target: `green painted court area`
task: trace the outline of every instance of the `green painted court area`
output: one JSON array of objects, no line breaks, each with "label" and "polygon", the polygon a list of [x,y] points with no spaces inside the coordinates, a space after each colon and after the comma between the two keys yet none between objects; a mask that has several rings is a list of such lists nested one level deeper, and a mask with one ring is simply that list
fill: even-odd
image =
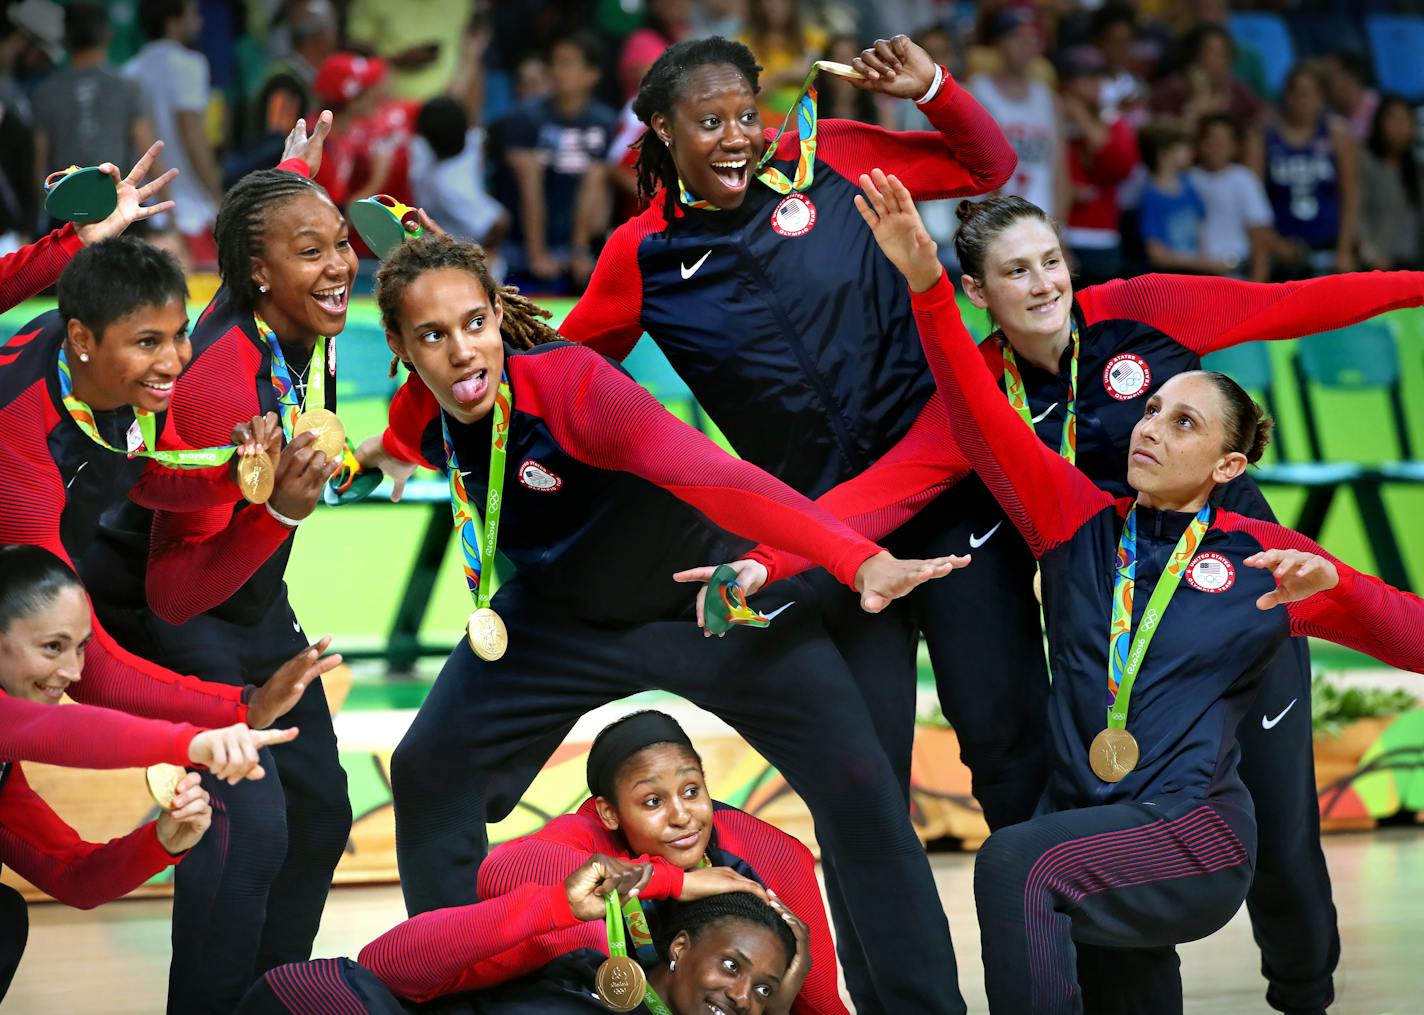
[{"label": "green painted court area", "polygon": [[[319,509],[302,527],[287,575],[294,604],[309,634],[336,634],[336,649],[383,647],[432,508],[428,505],[381,505]],[[396,383],[386,377],[389,355],[372,300],[355,300],[339,348],[339,372],[342,377],[340,414],[354,442],[379,431],[384,426],[386,402]],[[1400,459],[1387,399],[1378,391],[1318,393],[1316,403],[1326,459],[1374,464]],[[1424,311],[1398,311],[1381,318],[1393,330],[1401,360],[1404,410],[1415,448],[1424,448]],[[456,551],[448,551],[422,624],[422,642],[451,645],[461,635],[470,606]],[[1387,487],[1383,496],[1409,573],[1424,581],[1424,485]],[[1376,569],[1354,497],[1344,489],[1337,496],[1323,529],[1323,543],[1340,558],[1371,571]],[[1270,345],[1280,422],[1292,461],[1301,461],[1307,448],[1300,404],[1295,392],[1290,364],[1296,342],[1278,342]],[[683,418],[694,421],[697,413],[660,356],[646,339],[630,361],[630,369]],[[1304,497],[1299,490],[1274,488],[1269,496],[1284,524],[1294,524]],[[34,300],[0,317],[8,335],[53,304]],[[1364,657],[1321,644],[1316,658],[1326,667],[1364,665]],[[548,302],[560,320],[574,301],[566,299]],[[419,683],[410,686],[413,704],[421,692]],[[971,327],[982,334],[982,321],[971,320]]]}]

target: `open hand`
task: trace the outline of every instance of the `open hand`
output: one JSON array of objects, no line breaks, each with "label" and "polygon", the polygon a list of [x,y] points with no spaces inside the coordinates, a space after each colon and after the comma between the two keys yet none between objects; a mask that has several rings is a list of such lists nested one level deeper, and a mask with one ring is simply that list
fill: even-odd
[{"label": "open hand", "polygon": [[300,158],[307,164],[311,178],[315,178],[321,165],[324,143],[332,127],[333,115],[330,110],[323,110],[320,114],[313,130],[308,135],[305,118],[299,118],[285,140],[282,162],[292,158]]},{"label": "open hand", "polygon": [[855,576],[855,588],[861,595],[861,605],[866,612],[877,613],[886,608],[890,602],[907,594],[926,581],[942,577],[954,570],[968,565],[972,559],[969,555],[949,556],[923,560],[901,560],[882,550],[862,563]]},{"label": "open hand", "polygon": [[886,256],[903,274],[914,292],[925,292],[938,282],[943,273],[943,267],[938,260],[937,245],[929,235],[908,190],[896,176],[886,174],[878,168],[858,179],[864,194],[855,195],[855,205],[872,232],[877,243]]},{"label": "open hand", "polygon": [[685,872],[682,891],[677,897],[679,902],[689,902],[715,895],[737,892],[749,892],[764,901],[770,901],[767,891],[763,886],[728,867],[704,867]]},{"label": "open hand", "polygon": [[1334,588],[1339,582],[1338,570],[1333,562],[1321,555],[1297,550],[1273,549],[1257,553],[1242,560],[1246,566],[1271,570],[1277,584],[1276,589],[1259,597],[1256,603],[1257,609],[1268,610],[1280,605],[1303,600],[1314,594]]},{"label": "open hand", "polygon": [[855,88],[916,101],[929,90],[935,78],[935,63],[924,49],[905,35],[900,34],[888,39],[879,39],[851,61],[851,66],[864,75],[864,79],[847,79]]},{"label": "open hand", "polygon": [[259,762],[259,750],[264,747],[292,741],[299,733],[295,727],[278,730],[253,730],[244,724],[239,723],[225,728],[201,731],[189,744],[189,762],[194,765],[206,767],[212,775],[233,785],[243,780],[257,780],[265,777],[265,771]]},{"label": "open hand", "polygon": [[393,482],[390,499],[394,503],[400,500],[406,483],[416,470],[417,466],[394,457],[386,451],[381,434],[376,434],[364,440],[356,450],[355,455],[358,462],[364,470],[378,469]]},{"label": "open hand", "polygon": [[768,1012],[789,1012],[794,1001],[812,967],[809,930],[807,926],[775,893],[768,890],[768,900],[771,906],[790,928],[796,941],[796,952],[782,979],[782,983],[772,1003],[768,1007]]},{"label": "open hand", "polygon": [[165,143],[157,140],[139,159],[127,176],[121,177],[118,168],[110,162],[103,163],[98,168],[113,179],[117,186],[117,204],[114,211],[100,221],[84,225],[77,225],[75,230],[82,243],[89,245],[120,235],[133,223],[166,212],[175,206],[170,199],[144,208],[143,202],[156,194],[179,173],[176,168],[170,169],[155,180],[145,184],[144,179]]},{"label": "open hand", "polygon": [[649,863],[636,863],[595,853],[590,859],[570,874],[565,881],[566,894],[572,911],[578,919],[588,921],[603,919],[606,911],[605,897],[615,890],[621,899],[635,896],[646,886],[651,877],[653,866]]},{"label": "open hand", "polygon": [[190,772],[179,783],[171,808],[160,815],[156,822],[156,835],[163,848],[172,855],[177,855],[190,849],[198,843],[210,825],[212,813],[209,795],[201,786],[199,773]]},{"label": "open hand", "polygon": [[293,657],[281,667],[260,687],[254,692],[248,704],[248,724],[255,729],[265,729],[295,706],[310,683],[342,662],[342,655],[320,656],[330,645],[332,638],[328,635]]},{"label": "open hand", "polygon": [[[705,606],[709,583],[720,565],[706,565],[675,573],[673,577],[674,581],[687,583],[698,582],[703,584],[696,597],[696,617],[698,626],[704,629],[705,636],[712,637],[711,632],[705,631]],[[763,587],[767,580],[768,574],[765,566],[756,560],[742,559],[729,564],[737,573],[739,585],[745,595],[752,596]]]}]

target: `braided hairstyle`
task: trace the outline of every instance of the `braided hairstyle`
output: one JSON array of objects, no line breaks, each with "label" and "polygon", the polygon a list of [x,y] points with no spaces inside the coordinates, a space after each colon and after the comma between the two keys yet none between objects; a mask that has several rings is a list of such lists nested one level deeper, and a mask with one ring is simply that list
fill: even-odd
[{"label": "braided hairstyle", "polygon": [[264,253],[265,231],[273,211],[294,198],[307,194],[327,196],[324,188],[304,176],[283,170],[267,169],[252,172],[241,178],[224,196],[214,227],[220,277],[236,310],[242,312],[254,310],[259,293],[252,279],[252,259]]},{"label": "braided hairstyle", "polygon": [[[447,235],[427,233],[423,236],[403,242],[383,264],[376,274],[375,292],[384,328],[391,334],[399,335],[401,303],[407,287],[426,272],[449,268],[465,271],[476,279],[480,285],[503,309],[500,336],[515,349],[527,349],[559,339],[557,332],[545,322],[553,313],[519,293],[517,287],[496,285],[490,274],[484,249],[479,244],[457,240]],[[389,376],[395,376],[400,357],[393,357]]]},{"label": "braided hairstyle", "polygon": [[791,929],[779,914],[768,904],[749,892],[729,892],[705,897],[689,903],[670,903],[660,906],[657,912],[656,945],[660,955],[667,958],[672,941],[683,931],[693,940],[710,927],[726,921],[740,921],[770,930],[783,946],[786,953],[786,966],[790,965],[797,953],[797,942]]},{"label": "braided hairstyle", "polygon": [[640,198],[651,199],[660,186],[664,191],[670,217],[677,188],[678,173],[671,152],[652,128],[652,117],[657,113],[669,118],[693,71],[704,66],[726,65],[738,72],[746,82],[755,96],[759,91],[759,75],[762,70],[748,46],[719,36],[678,42],[663,52],[646,74],[633,101],[632,110],[647,129],[633,147],[638,152],[635,164],[637,194]]}]

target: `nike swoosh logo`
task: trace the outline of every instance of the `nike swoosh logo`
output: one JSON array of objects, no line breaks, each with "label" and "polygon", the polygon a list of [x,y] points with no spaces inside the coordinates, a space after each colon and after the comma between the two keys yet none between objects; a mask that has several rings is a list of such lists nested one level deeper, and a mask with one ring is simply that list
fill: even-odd
[{"label": "nike swoosh logo", "polygon": [[299,621],[293,620],[292,624],[294,632],[301,633],[301,627]]},{"label": "nike swoosh logo", "polygon": [[699,270],[710,254],[712,250],[707,250],[690,268],[684,263],[680,265],[681,276],[683,280],[688,280]]},{"label": "nike swoosh logo", "polygon": [[1036,424],[1048,416],[1057,407],[1059,403],[1055,402],[1038,415],[1033,417],[1032,418],[1032,422]]},{"label": "nike swoosh logo", "polygon": [[1298,699],[1293,699],[1280,713],[1273,718],[1262,716],[1262,729],[1269,730],[1274,728],[1291,709]]},{"label": "nike swoosh logo", "polygon": [[989,540],[1002,524],[1002,520],[985,533],[982,537],[971,534],[969,538],[969,544],[971,549],[977,549]]},{"label": "nike swoosh logo", "polygon": [[791,601],[767,614],[763,614],[767,621],[773,620],[791,606],[795,604],[795,601]]}]

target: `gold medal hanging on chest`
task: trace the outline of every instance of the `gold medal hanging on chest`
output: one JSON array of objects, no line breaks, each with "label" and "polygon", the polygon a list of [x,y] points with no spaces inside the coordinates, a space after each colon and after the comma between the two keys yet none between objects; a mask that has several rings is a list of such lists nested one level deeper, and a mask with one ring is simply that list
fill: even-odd
[{"label": "gold medal hanging on chest", "polygon": [[1089,750],[1090,768],[1104,782],[1115,783],[1120,781],[1135,768],[1139,760],[1139,747],[1133,735],[1126,730],[1108,727],[1100,731],[1092,741]]},{"label": "gold medal hanging on chest", "polygon": [[497,612],[487,606],[475,610],[470,616],[467,623],[467,636],[471,647],[480,658],[486,661],[496,661],[504,655],[508,647],[508,634],[506,626]]},{"label": "gold medal hanging on chest", "polygon": [[342,459],[346,437],[344,427],[335,413],[325,408],[312,408],[301,413],[295,420],[292,430],[293,439],[307,430],[315,431],[317,435],[311,446],[315,450],[320,451],[331,461],[338,461]]}]

